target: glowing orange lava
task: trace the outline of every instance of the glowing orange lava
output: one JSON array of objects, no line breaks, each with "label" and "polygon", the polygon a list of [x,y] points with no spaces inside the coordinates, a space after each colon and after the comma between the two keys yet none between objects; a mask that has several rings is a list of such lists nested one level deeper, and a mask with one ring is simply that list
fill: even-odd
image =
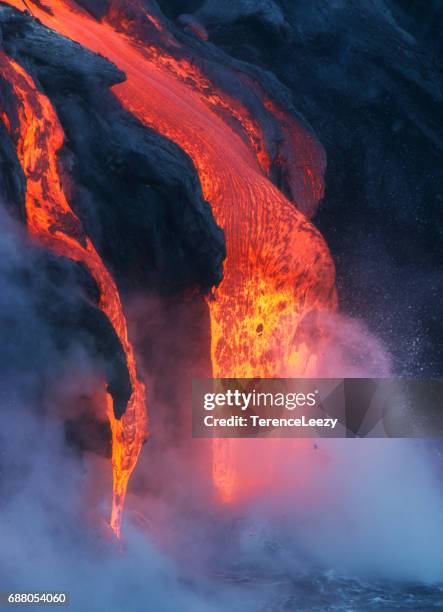
[{"label": "glowing orange lava", "polygon": [[128,341],[126,323],[117,288],[90,240],[85,234],[81,223],[71,209],[64,193],[57,166],[57,154],[64,142],[64,134],[49,100],[39,91],[30,76],[13,60],[0,53],[0,73],[11,83],[17,103],[19,124],[16,136],[17,153],[26,177],[26,214],[29,231],[37,241],[57,254],[82,263],[86,266],[97,283],[100,294],[99,306],[109,319],[112,324],[125,352],[132,390],[126,412],[120,420],[115,419],[113,412],[112,397],[108,394],[108,416],[112,430],[113,500],[110,524],[116,535],[119,536],[125,494],[129,477],[136,464],[139,453],[147,434],[144,385],[137,378],[133,349]]},{"label": "glowing orange lava", "polygon": [[[222,282],[208,301],[211,321],[211,350],[214,377],[269,377],[310,374],[315,367],[316,357],[306,338],[301,340],[296,330],[305,317],[313,312],[336,307],[334,266],[323,238],[300,211],[268,180],[269,160],[261,128],[242,104],[214,87],[195,64],[183,58],[178,59],[173,50],[181,45],[172,39],[160,39],[158,33],[165,31],[157,18],[151,40],[142,41],[117,3],[100,23],[69,0],[44,0],[52,14],[31,3],[33,12],[43,23],[113,61],[127,75],[127,80],[112,89],[121,103],[145,124],[174,141],[191,157],[199,175],[205,199],[210,202],[215,219],[225,232],[227,255]],[[302,199],[306,192],[315,203],[321,196],[323,187],[321,176],[312,161],[314,146],[312,136],[265,97],[262,106],[284,123],[286,141],[305,161],[299,168],[303,185],[300,194],[299,209],[308,209]],[[242,440],[215,440],[213,448],[213,478],[221,500],[228,501],[240,496],[245,488],[251,489],[237,459]]]}]

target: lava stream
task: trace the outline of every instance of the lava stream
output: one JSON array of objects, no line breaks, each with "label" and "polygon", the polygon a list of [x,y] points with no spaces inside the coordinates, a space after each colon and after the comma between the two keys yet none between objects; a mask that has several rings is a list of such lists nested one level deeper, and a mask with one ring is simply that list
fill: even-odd
[{"label": "lava stream", "polygon": [[111,322],[124,350],[132,389],[131,396],[124,416],[119,420],[114,417],[112,397],[107,393],[107,411],[112,433],[113,499],[110,524],[115,534],[119,537],[125,495],[129,478],[136,464],[141,447],[147,436],[147,426],[144,385],[138,380],[132,346],[128,340],[125,318],[116,285],[90,240],[85,234],[80,221],[71,210],[63,189],[57,166],[57,154],[64,142],[64,134],[57,117],[48,99],[37,88],[32,79],[19,64],[1,52],[0,57],[0,73],[12,86],[17,103],[19,124],[16,136],[17,153],[26,177],[26,214],[29,231],[37,241],[57,254],[82,263],[87,267],[97,284],[100,295],[99,306]]},{"label": "lava stream", "polygon": [[[157,20],[149,40],[139,40],[115,0],[107,16],[98,22],[70,0],[44,0],[50,11],[42,10],[39,3],[32,3],[32,12],[46,25],[113,61],[128,76],[126,81],[112,88],[122,104],[145,124],[172,140],[187,152],[195,164],[206,200],[210,202],[215,219],[225,232],[227,255],[222,282],[208,302],[211,321],[211,350],[214,377],[271,377],[309,374],[315,370],[316,355],[309,338],[301,330],[306,318],[322,310],[334,309],[336,305],[334,266],[323,238],[300,211],[272,184],[267,175],[268,164],[264,139],[259,127],[240,103],[212,87],[195,65],[175,56],[172,47],[181,45],[169,37],[159,35],[163,25]],[[215,440],[213,450],[213,478],[221,499],[227,501],[237,498],[247,486],[238,458],[242,440]],[[298,130],[292,136],[298,152],[306,161],[300,165],[303,179],[316,200],[322,195],[322,184],[312,160],[312,137],[288,120],[286,130]],[[272,102],[263,97],[263,105],[280,120],[281,113]],[[135,0],[130,8],[139,7],[141,19],[150,20]],[[21,0],[10,0],[10,4],[23,8]]]}]

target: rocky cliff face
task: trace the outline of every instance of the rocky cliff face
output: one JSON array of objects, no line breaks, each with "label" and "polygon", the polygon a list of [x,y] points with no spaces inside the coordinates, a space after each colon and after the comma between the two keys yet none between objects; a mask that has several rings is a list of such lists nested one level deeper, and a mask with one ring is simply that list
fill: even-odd
[{"label": "rocky cliff face", "polygon": [[[36,20],[3,6],[0,13],[4,49],[28,70],[55,107],[65,134],[65,143],[61,158],[69,176],[71,200],[89,236],[123,288],[151,287],[161,291],[175,292],[194,286],[206,290],[220,281],[224,247],[222,233],[213,220],[208,204],[203,200],[199,183],[191,162],[179,148],[155,132],[148,130],[122,109],[109,90],[111,86],[125,79],[124,74],[106,60],[40,25]],[[12,191],[12,182],[18,173],[11,172],[11,185],[6,199],[10,202],[19,199]],[[11,153],[9,139],[2,138],[3,148]]]},{"label": "rocky cliff face", "polygon": [[[173,298],[187,292],[202,295],[221,280],[224,251],[223,233],[215,224],[208,204],[203,200],[200,185],[192,163],[183,151],[162,136],[144,127],[117,102],[109,88],[125,79],[124,74],[108,61],[49,30],[32,17],[0,5],[1,49],[23,67],[56,111],[65,136],[63,148],[58,152],[58,171],[71,206],[112,275],[124,298],[141,290]],[[8,214],[4,216],[5,236],[1,283],[7,298],[2,302],[1,317],[8,330],[8,340],[2,348],[2,359],[19,388],[23,379],[31,381],[26,393],[30,400],[44,395],[56,378],[60,361],[67,361],[75,346],[98,375],[103,375],[114,401],[114,413],[120,417],[125,411],[131,391],[127,365],[121,345],[110,322],[98,307],[99,293],[95,282],[83,266],[28,244],[20,229],[26,218],[25,205],[26,180],[16,152],[15,132],[17,128],[19,108],[10,83],[2,78],[0,82],[0,112],[9,118],[0,122],[0,203]],[[71,428],[71,437],[79,437],[75,426]],[[10,216],[19,224],[15,228],[11,225]],[[47,341],[52,348],[44,353]],[[193,300],[199,305],[203,297]],[[6,238],[9,230],[14,239]],[[18,259],[11,254],[19,252]]]}]

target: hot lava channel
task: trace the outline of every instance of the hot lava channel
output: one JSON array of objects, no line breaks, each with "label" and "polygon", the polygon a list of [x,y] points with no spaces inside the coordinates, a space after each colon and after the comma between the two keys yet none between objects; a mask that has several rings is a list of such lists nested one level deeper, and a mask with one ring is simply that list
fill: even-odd
[{"label": "hot lava channel", "polygon": [[[110,59],[126,74],[127,80],[113,87],[113,92],[125,107],[146,125],[178,144],[192,159],[199,175],[205,199],[210,203],[216,222],[224,229],[227,254],[222,281],[208,301],[211,324],[211,352],[214,377],[268,377],[313,375],[317,357],[308,339],[296,332],[311,313],[336,309],[335,269],[328,249],[321,235],[300,211],[268,178],[269,165],[262,131],[242,105],[216,88],[208,87],[205,76],[197,67],[167,51],[167,45],[180,45],[168,33],[162,23],[148,14],[141,4],[131,2],[140,19],[154,23],[152,39],[140,40],[116,1],[102,21],[97,21],[72,1],[45,0],[45,9],[38,3],[29,2],[33,14],[49,27]],[[227,502],[234,500],[245,487],[238,458],[242,440],[215,440],[213,447],[213,478],[220,499]],[[314,176],[317,170],[310,166],[307,154],[306,176]],[[293,137],[297,147],[304,147],[298,131]],[[21,0],[12,0],[9,4],[24,9]],[[262,103],[270,109],[274,106],[265,98]],[[320,197],[321,191],[316,183],[315,188]],[[234,124],[240,124],[241,130],[235,129]]]},{"label": "hot lava channel", "polygon": [[125,317],[116,285],[90,240],[85,234],[81,223],[69,206],[58,171],[57,155],[64,142],[63,131],[49,100],[37,88],[32,79],[19,64],[1,52],[0,57],[0,73],[12,86],[18,109],[18,127],[16,137],[17,153],[26,178],[26,194],[25,201],[27,225],[30,233],[35,240],[58,255],[66,257],[85,265],[97,283],[100,295],[99,306],[111,322],[125,352],[132,391],[125,414],[119,419],[114,416],[112,396],[107,394],[107,412],[111,428],[112,436],[113,497],[110,525],[115,534],[119,537],[125,496],[129,478],[136,464],[141,447],[147,436],[147,422],[145,404],[145,388],[137,376],[133,349],[128,339]]}]

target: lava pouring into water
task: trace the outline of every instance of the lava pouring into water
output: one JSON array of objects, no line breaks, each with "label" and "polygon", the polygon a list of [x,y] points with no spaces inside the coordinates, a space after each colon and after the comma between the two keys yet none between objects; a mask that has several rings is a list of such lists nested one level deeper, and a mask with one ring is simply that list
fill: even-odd
[{"label": "lava pouring into water", "polygon": [[[211,324],[211,352],[214,377],[272,377],[290,375],[308,375],[315,370],[316,354],[308,338],[300,332],[305,319],[320,311],[336,309],[334,266],[327,247],[321,235],[300,211],[268,178],[269,162],[263,131],[244,105],[211,84],[195,63],[175,54],[181,44],[165,34],[162,24],[156,19],[154,28],[144,8],[136,2],[129,4],[140,20],[151,26],[152,36],[140,36],[130,19],[125,17],[123,4],[116,2],[100,22],[69,0],[47,0],[44,5],[51,10],[42,10],[40,3],[32,3],[32,11],[44,24],[114,62],[126,75],[126,81],[113,87],[113,91],[124,107],[146,125],[172,140],[190,156],[197,170],[205,198],[211,205],[215,220],[224,229],[227,254],[222,281],[208,301]],[[227,502],[235,500],[247,487],[237,455],[243,441],[215,439],[213,447],[213,478],[220,499]],[[322,180],[313,162],[315,147],[312,136],[292,121],[286,123],[286,140],[304,160],[300,167],[304,188],[316,202],[322,194]],[[263,96],[262,106],[280,122],[284,116],[271,101]],[[24,8],[18,0],[9,3]],[[305,210],[304,202],[300,201],[299,208]]]},{"label": "lava pouring into water", "polygon": [[125,414],[120,419],[116,419],[113,412],[113,401],[111,395],[107,394],[107,411],[112,433],[113,498],[110,526],[119,538],[125,494],[129,478],[136,464],[139,453],[147,434],[144,385],[137,377],[135,361],[132,347],[128,340],[125,318],[116,285],[90,240],[85,234],[80,221],[73,213],[66,198],[58,171],[57,154],[64,142],[64,134],[49,100],[39,91],[32,79],[19,64],[1,52],[0,57],[0,73],[12,86],[17,103],[19,124],[16,136],[17,153],[26,177],[26,215],[29,232],[39,243],[57,254],[84,264],[96,281],[100,294],[99,306],[111,322],[125,352],[132,392]]}]

